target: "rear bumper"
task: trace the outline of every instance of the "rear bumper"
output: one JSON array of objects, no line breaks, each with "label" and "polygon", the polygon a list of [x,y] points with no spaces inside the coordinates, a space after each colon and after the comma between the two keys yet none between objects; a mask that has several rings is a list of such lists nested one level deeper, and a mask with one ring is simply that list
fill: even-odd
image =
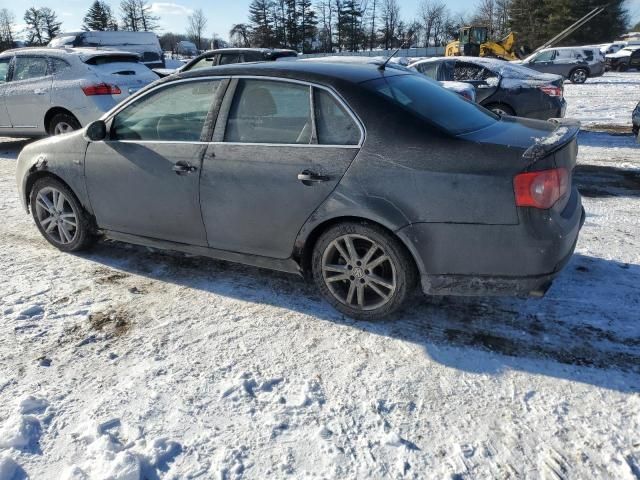
[{"label": "rear bumper", "polygon": [[541,296],[572,256],[585,215],[579,195],[575,189],[562,214],[553,214],[548,216],[548,228],[534,230],[525,223],[514,225],[432,224],[412,224],[401,230],[402,236],[409,241],[418,260],[423,290],[426,294],[445,295],[528,295]]}]

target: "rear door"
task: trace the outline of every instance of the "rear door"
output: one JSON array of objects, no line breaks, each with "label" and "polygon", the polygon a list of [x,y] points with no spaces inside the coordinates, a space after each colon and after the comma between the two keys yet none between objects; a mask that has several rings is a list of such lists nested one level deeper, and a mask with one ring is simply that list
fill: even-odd
[{"label": "rear door", "polygon": [[482,66],[467,62],[461,61],[456,61],[453,72],[453,80],[468,83],[474,86],[476,90],[476,102],[480,103],[488,98],[496,92],[499,86],[500,78],[494,73]]},{"label": "rear door", "polygon": [[45,55],[16,55],[11,80],[7,86],[6,93],[6,107],[15,133],[23,133],[27,134],[38,133],[45,133],[44,118],[50,104],[51,90],[53,82],[53,75]]},{"label": "rear door", "polygon": [[334,189],[358,152],[363,138],[363,129],[347,107],[332,91],[297,82],[272,79],[243,78],[233,80],[225,97],[217,123],[212,143],[205,157],[201,179],[201,204],[209,246],[218,249],[284,259],[291,255],[296,236],[308,218]]}]

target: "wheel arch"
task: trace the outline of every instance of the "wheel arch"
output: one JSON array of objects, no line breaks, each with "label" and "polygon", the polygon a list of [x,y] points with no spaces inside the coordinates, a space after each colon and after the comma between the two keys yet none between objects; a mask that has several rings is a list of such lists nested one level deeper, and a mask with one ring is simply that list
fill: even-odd
[{"label": "wheel arch", "polygon": [[486,104],[482,104],[483,107],[491,111],[492,107],[506,107],[506,109],[511,111],[514,115],[518,115],[515,108],[509,103],[503,100],[498,100],[500,101],[495,101],[487,102]]},{"label": "wheel arch", "polygon": [[71,116],[81,125],[81,123],[75,115],[69,110],[63,107],[58,106],[54,106],[49,109],[45,114],[44,121],[44,126],[47,133],[51,135],[51,126],[50,124],[55,115],[60,114],[67,114]]},{"label": "wheel arch", "polygon": [[340,223],[355,222],[359,222],[377,226],[383,229],[393,237],[397,239],[406,250],[413,262],[416,269],[419,274],[423,273],[424,269],[424,265],[420,257],[409,239],[402,234],[402,229],[393,229],[390,225],[386,225],[382,222],[361,216],[349,215],[344,215],[326,219],[316,225],[303,237],[299,237],[296,243],[296,250],[293,256],[300,266],[303,275],[307,276],[311,271],[311,261],[314,248],[320,236],[330,228]]}]

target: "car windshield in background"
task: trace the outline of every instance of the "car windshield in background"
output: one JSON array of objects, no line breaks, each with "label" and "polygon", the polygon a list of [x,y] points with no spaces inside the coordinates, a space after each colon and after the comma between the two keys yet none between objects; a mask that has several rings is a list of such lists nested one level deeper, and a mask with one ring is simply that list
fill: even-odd
[{"label": "car windshield in background", "polygon": [[499,117],[482,107],[463,99],[454,92],[448,91],[435,82],[421,75],[400,75],[381,78],[363,83],[365,87],[389,98],[403,107],[452,134],[457,135],[472,132],[489,126],[498,121]]}]

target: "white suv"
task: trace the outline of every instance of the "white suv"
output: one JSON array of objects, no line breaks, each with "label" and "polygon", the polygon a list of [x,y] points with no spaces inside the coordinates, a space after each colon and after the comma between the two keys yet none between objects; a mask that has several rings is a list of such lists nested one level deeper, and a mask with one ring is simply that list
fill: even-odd
[{"label": "white suv", "polygon": [[137,55],[126,52],[79,49],[24,48],[6,51],[0,54],[0,136],[32,137],[65,133],[79,128],[97,119],[123,99],[159,77],[140,62]]}]

